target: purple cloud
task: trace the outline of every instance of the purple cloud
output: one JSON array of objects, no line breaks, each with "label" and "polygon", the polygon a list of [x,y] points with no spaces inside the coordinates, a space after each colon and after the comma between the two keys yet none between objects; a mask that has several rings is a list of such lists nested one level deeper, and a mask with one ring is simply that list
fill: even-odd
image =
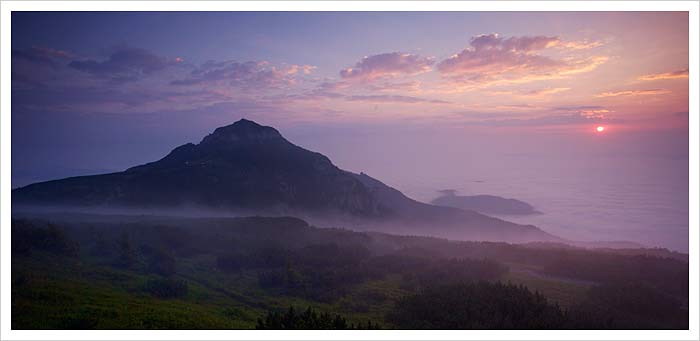
[{"label": "purple cloud", "polygon": [[238,62],[230,61],[211,61],[197,66],[184,63],[182,58],[169,58],[154,54],[145,49],[119,47],[104,60],[88,59],[76,59],[70,53],[48,48],[35,48],[13,51],[12,68],[13,106],[25,110],[40,110],[65,112],[136,113],[151,112],[175,108],[179,110],[207,106],[217,103],[245,100],[269,102],[275,100],[270,91],[282,88],[289,90],[306,76],[312,73],[315,67],[310,65],[276,65],[263,61]]},{"label": "purple cloud", "polygon": [[73,56],[65,51],[43,47],[32,47],[30,48],[13,50],[11,55],[14,62],[20,59],[26,61],[34,63],[45,64],[55,67],[59,61],[64,61]]},{"label": "purple cloud", "polygon": [[422,57],[418,55],[398,52],[392,52],[375,55],[365,57],[351,68],[347,68],[340,71],[340,75],[343,79],[369,81],[378,79],[394,77],[402,75],[413,75],[430,71],[435,59]]},{"label": "purple cloud", "polygon": [[66,51],[44,47],[33,47],[29,48],[12,50],[11,59],[12,68],[11,72],[12,88],[17,89],[44,87],[48,86],[52,83],[60,82],[66,79],[70,79],[70,72],[65,72],[67,68],[66,65],[68,60],[74,56]]},{"label": "purple cloud", "polygon": [[179,86],[185,86],[201,84],[222,84],[226,85],[246,88],[277,87],[294,84],[297,75],[300,74],[308,75],[315,67],[307,65],[302,65],[276,66],[264,61],[250,61],[246,62],[226,61],[219,62],[209,61],[198,67],[192,71],[190,77],[173,81],[169,84]]},{"label": "purple cloud", "polygon": [[451,102],[440,100],[435,100],[416,97],[409,96],[393,95],[357,95],[345,97],[349,101],[374,102],[381,103],[385,102],[402,103],[422,103],[443,104],[447,104]]},{"label": "purple cloud", "polygon": [[162,70],[169,66],[175,65],[181,62],[181,58],[170,59],[156,55],[144,49],[138,48],[121,48],[110,55],[109,59],[104,61],[88,60],[78,60],[70,62],[69,66],[77,70],[91,74],[95,76],[111,79],[117,81],[133,81]]}]

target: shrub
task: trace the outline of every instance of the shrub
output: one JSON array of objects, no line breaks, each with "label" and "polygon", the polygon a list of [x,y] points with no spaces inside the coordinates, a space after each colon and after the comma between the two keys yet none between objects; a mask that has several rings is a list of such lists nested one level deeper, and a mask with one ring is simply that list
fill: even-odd
[{"label": "shrub", "polygon": [[166,299],[186,296],[188,292],[188,286],[186,281],[166,278],[159,278],[157,279],[148,279],[143,285],[142,290],[156,297]]},{"label": "shrub", "polygon": [[242,256],[237,254],[227,254],[225,255],[221,255],[217,256],[216,263],[218,268],[223,271],[228,272],[239,272],[243,267]]},{"label": "shrub", "polygon": [[164,276],[170,276],[176,273],[176,262],[173,254],[161,246],[160,248],[153,249],[148,258],[148,271],[154,273]]},{"label": "shrub", "polygon": [[47,228],[38,227],[30,222],[22,220],[13,220],[12,223],[11,249],[13,254],[22,255],[30,254],[32,250],[39,250],[49,252],[54,254],[75,257],[79,254],[79,244],[69,239],[65,234],[64,230],[53,224],[48,224]]},{"label": "shrub", "polygon": [[302,312],[298,312],[291,306],[284,314],[279,312],[269,311],[264,318],[259,318],[257,321],[256,329],[312,329],[332,329],[336,330],[349,329],[379,329],[378,325],[370,320],[363,324],[357,325],[350,323],[342,316],[336,314],[322,313],[318,313],[310,307]]},{"label": "shrub", "polygon": [[393,311],[388,315],[388,319],[398,327],[404,329],[561,329],[567,326],[566,316],[558,306],[549,304],[541,294],[530,292],[526,287],[499,283],[479,282],[429,288],[418,294],[404,297],[398,301]]}]

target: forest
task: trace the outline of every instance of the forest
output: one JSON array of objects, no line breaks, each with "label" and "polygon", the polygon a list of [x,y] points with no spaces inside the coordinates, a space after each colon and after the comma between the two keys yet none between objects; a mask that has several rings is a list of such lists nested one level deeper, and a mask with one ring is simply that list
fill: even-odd
[{"label": "forest", "polygon": [[422,236],[400,236],[378,233],[314,227],[297,218],[182,218],[147,216],[39,215],[12,219],[12,329],[476,329],[688,329],[688,262],[674,252],[656,249],[616,251],[586,249],[554,244],[514,244],[487,242],[462,242]]}]

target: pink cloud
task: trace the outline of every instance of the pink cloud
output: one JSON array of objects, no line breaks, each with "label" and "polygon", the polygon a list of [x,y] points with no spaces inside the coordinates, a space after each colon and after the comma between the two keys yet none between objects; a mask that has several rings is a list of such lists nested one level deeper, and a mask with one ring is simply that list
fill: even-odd
[{"label": "pink cloud", "polygon": [[382,103],[386,102],[395,103],[421,103],[442,104],[446,104],[451,103],[446,101],[422,98],[409,96],[393,95],[356,95],[346,97],[346,100],[350,101],[367,102]]},{"label": "pink cloud", "polygon": [[525,52],[539,50],[556,45],[560,40],[556,37],[536,36],[532,37],[528,36],[516,37],[511,37],[507,39],[504,39],[494,32],[494,34],[482,35],[472,38],[470,45],[476,50],[504,49],[510,51],[521,51]]},{"label": "pink cloud", "polygon": [[570,75],[591,71],[607,61],[607,57],[599,56],[584,58],[565,58],[557,59],[537,53],[563,43],[558,37],[537,36],[512,37],[505,39],[496,34],[490,34],[473,37],[469,47],[437,64],[438,71],[445,77],[452,81],[452,87],[458,90],[502,84],[531,82],[532,81],[564,78]]},{"label": "pink cloud", "polygon": [[489,93],[493,95],[509,95],[521,97],[544,97],[567,91],[571,90],[571,88],[565,87],[558,87],[554,88],[547,88],[530,90],[526,91],[514,90],[504,90],[490,91]]},{"label": "pink cloud", "polygon": [[574,50],[583,50],[595,48],[604,45],[602,41],[593,41],[583,40],[581,41],[569,41],[567,42],[563,41],[559,41],[556,45],[557,47]]},{"label": "pink cloud", "polygon": [[405,92],[416,93],[420,91],[421,82],[417,81],[409,81],[405,82],[386,82],[378,84],[373,84],[368,87],[369,91],[388,92]]},{"label": "pink cloud", "polygon": [[361,61],[355,64],[355,66],[341,70],[340,75],[343,79],[350,80],[372,81],[372,80],[395,77],[402,75],[413,75],[430,71],[434,62],[433,58],[420,57],[419,55],[397,52],[386,53],[364,57]]},{"label": "pink cloud", "polygon": [[608,97],[629,96],[641,96],[656,95],[667,94],[671,92],[671,91],[664,89],[649,89],[647,90],[627,90],[607,92],[600,93],[595,97]]},{"label": "pink cloud", "polygon": [[649,74],[638,77],[638,80],[647,81],[661,80],[674,79],[687,79],[689,76],[689,69],[685,69],[671,72],[653,74]]}]

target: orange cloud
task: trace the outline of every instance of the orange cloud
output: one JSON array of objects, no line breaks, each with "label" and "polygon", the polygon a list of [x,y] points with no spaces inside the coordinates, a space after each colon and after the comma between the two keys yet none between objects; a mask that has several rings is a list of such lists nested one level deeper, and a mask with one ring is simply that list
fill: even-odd
[{"label": "orange cloud", "polygon": [[583,110],[579,111],[580,115],[587,118],[597,118],[601,119],[605,118],[605,114],[606,114],[614,112],[612,110],[604,109],[595,109],[593,110]]},{"label": "orange cloud", "polygon": [[535,90],[527,92],[526,95],[533,96],[545,96],[554,94],[567,91],[571,89],[566,87],[565,87],[562,87],[558,88],[551,88]]},{"label": "orange cloud", "polygon": [[599,41],[593,41],[583,40],[581,41],[568,41],[570,42],[559,41],[556,46],[568,49],[575,50],[579,50],[595,48],[603,45],[603,43]]},{"label": "orange cloud", "polygon": [[597,95],[596,97],[608,97],[629,96],[639,96],[669,94],[671,91],[664,89],[650,89],[648,90],[627,90],[611,92],[604,92]]},{"label": "orange cloud", "polygon": [[510,95],[522,97],[544,97],[550,95],[567,91],[568,91],[572,88],[564,87],[560,87],[556,88],[550,88],[538,89],[527,91],[516,91],[512,90],[494,91],[489,92],[490,94],[495,95]]},{"label": "orange cloud", "polygon": [[689,76],[689,69],[680,70],[671,72],[652,74],[645,75],[638,77],[638,80],[647,81],[663,80],[672,79],[687,79]]}]

